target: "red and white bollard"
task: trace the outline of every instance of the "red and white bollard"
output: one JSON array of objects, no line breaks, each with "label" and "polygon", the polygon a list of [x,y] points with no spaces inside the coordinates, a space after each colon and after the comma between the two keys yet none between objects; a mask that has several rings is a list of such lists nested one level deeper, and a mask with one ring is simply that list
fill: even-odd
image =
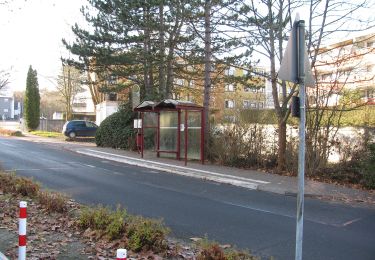
[{"label": "red and white bollard", "polygon": [[23,201],[20,202],[19,221],[19,246],[18,259],[21,260],[25,260],[26,258],[26,229],[27,209],[27,202]]},{"label": "red and white bollard", "polygon": [[117,258],[115,259],[120,260],[127,260],[127,250],[125,249],[117,249]]}]

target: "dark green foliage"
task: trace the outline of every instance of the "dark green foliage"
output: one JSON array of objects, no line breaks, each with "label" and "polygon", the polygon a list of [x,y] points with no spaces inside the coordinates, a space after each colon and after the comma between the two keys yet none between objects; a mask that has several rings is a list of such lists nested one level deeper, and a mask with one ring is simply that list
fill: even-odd
[{"label": "dark green foliage", "polygon": [[368,145],[368,150],[367,150],[363,160],[362,163],[363,184],[366,188],[371,189],[375,189],[375,143]]},{"label": "dark green foliage", "polygon": [[39,126],[40,108],[40,101],[39,86],[37,76],[37,71],[32,69],[32,66],[30,66],[28,71],[26,84],[26,88],[24,104],[24,115],[26,122],[26,126],[27,126],[29,130],[34,130]]},{"label": "dark green foliage", "polygon": [[107,236],[110,240],[126,238],[128,244],[127,248],[136,252],[143,250],[151,250],[156,253],[163,252],[168,248],[167,244],[166,237],[169,232],[169,229],[165,227],[161,220],[148,219],[138,216],[129,215],[126,210],[118,206],[115,212],[108,207],[106,207],[100,205],[93,208],[85,208],[81,211],[77,221],[78,227],[84,230],[89,228],[98,232],[100,236],[103,235]]},{"label": "dark green foliage", "polygon": [[129,219],[127,230],[127,236],[129,240],[128,245],[131,250],[138,252],[144,250],[151,250],[156,253],[163,252],[168,248],[166,241],[166,236],[169,232],[169,229],[164,226],[161,220],[148,219],[138,216],[134,216]]},{"label": "dark green foliage", "polygon": [[135,132],[133,126],[133,120],[135,117],[135,113],[131,109],[128,104],[121,107],[119,111],[106,118],[101,124],[99,128],[96,133],[96,137],[95,139],[97,146],[127,149],[133,148],[135,140]]}]

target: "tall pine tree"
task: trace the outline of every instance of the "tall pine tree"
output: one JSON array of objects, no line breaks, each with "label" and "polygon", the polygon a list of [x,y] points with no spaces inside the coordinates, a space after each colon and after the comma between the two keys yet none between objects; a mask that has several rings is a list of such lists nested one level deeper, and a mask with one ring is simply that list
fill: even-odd
[{"label": "tall pine tree", "polygon": [[40,108],[40,101],[39,86],[37,76],[37,71],[33,69],[31,65],[30,65],[27,76],[26,87],[25,97],[24,104],[24,114],[26,122],[26,125],[29,130],[34,130],[39,126]]}]

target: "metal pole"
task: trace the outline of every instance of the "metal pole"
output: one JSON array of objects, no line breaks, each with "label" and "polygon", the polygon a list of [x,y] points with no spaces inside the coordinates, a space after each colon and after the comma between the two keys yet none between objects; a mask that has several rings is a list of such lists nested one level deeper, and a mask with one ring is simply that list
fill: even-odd
[{"label": "metal pole", "polygon": [[185,116],[184,125],[185,123],[184,129],[185,133],[184,131],[185,137],[184,135],[185,141],[184,147],[185,149],[184,148],[185,156],[185,166],[187,165],[188,151],[188,111],[186,108],[185,112]]},{"label": "metal pole", "polygon": [[300,88],[299,92],[300,100],[300,113],[299,136],[299,148],[298,171],[298,185],[297,208],[297,213],[296,236],[296,246],[295,259],[298,260],[302,259],[303,226],[304,200],[304,183],[305,161],[305,123],[306,119],[305,102],[306,104],[305,97],[306,95],[305,90],[305,73],[304,69],[305,33],[305,24],[303,20],[298,21],[297,34],[298,58],[298,76]]}]

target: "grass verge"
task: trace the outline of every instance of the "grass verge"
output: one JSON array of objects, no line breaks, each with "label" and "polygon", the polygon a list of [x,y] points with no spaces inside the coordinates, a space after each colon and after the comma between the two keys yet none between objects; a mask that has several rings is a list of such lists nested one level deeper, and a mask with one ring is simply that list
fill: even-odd
[{"label": "grass verge", "polygon": [[[14,173],[9,173],[0,171],[0,195],[11,196],[15,197],[15,200],[25,199],[31,202],[29,206],[38,205],[42,208],[41,215],[45,218],[49,219],[48,215],[53,215],[52,219],[60,219],[60,221],[52,224],[50,228],[44,226],[52,221],[48,220],[39,221],[43,227],[53,231],[66,228],[68,229],[63,231],[64,234],[74,234],[80,237],[87,245],[86,249],[93,255],[100,256],[111,256],[115,255],[115,250],[119,248],[126,248],[129,252],[129,256],[139,259],[147,255],[146,259],[190,259],[193,254],[193,259],[206,260],[259,260],[248,252],[225,248],[205,239],[193,246],[187,246],[181,247],[173,242],[167,237],[170,232],[169,228],[165,226],[162,220],[146,218],[129,214],[125,209],[118,206],[115,210],[101,205],[94,207],[82,207],[76,203],[72,208],[72,201],[59,193],[42,190],[40,184],[28,178],[18,176]],[[36,221],[36,217],[31,214],[32,221]],[[14,210],[18,210],[13,204]],[[7,215],[11,215],[18,216],[13,213]],[[57,256],[60,251],[56,251]],[[94,242],[95,247],[92,246]]]},{"label": "grass verge", "polygon": [[30,131],[30,135],[31,134],[43,137],[54,138],[62,138],[65,136],[61,133],[57,132],[39,131]]}]

